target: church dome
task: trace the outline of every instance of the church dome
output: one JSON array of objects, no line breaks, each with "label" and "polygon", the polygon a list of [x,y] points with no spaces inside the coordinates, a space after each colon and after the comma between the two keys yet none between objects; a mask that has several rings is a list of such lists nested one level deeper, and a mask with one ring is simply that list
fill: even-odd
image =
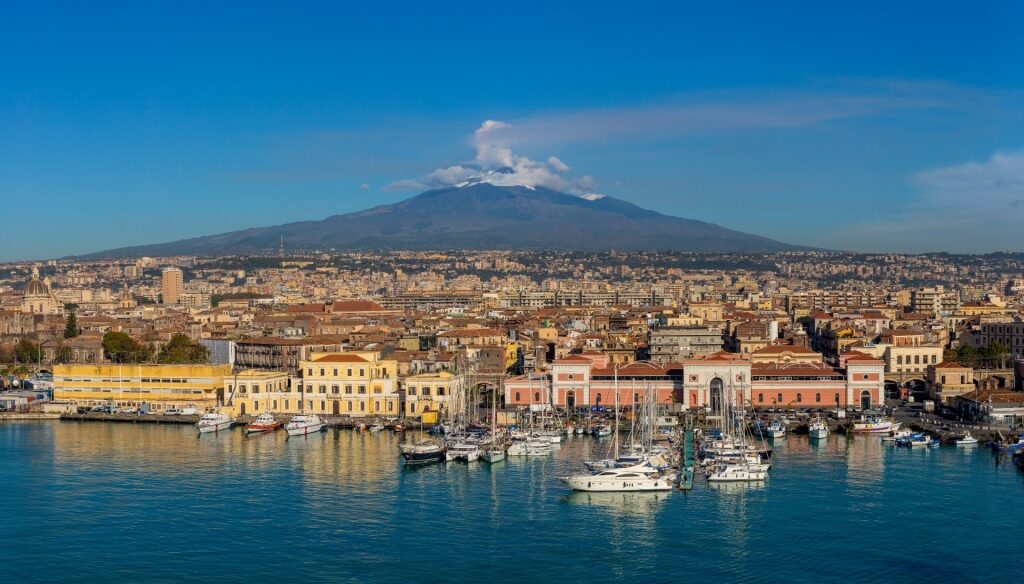
[{"label": "church dome", "polygon": [[33,267],[32,272],[32,277],[24,289],[24,295],[28,297],[48,297],[50,293],[50,290],[46,283],[40,280],[39,275],[39,271],[37,267]]},{"label": "church dome", "polygon": [[25,296],[49,296],[49,290],[45,283],[44,283],[37,278],[33,278],[26,286],[24,292]]}]

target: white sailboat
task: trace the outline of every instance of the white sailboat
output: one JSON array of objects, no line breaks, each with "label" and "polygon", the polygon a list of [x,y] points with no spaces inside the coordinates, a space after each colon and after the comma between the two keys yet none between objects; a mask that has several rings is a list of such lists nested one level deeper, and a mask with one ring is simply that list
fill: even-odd
[{"label": "white sailboat", "polygon": [[495,387],[492,391],[492,404],[491,413],[492,423],[491,428],[490,441],[483,449],[480,454],[480,458],[486,462],[492,464],[504,460],[507,455],[498,436],[496,423],[497,415],[496,402],[497,404],[497,390]]}]

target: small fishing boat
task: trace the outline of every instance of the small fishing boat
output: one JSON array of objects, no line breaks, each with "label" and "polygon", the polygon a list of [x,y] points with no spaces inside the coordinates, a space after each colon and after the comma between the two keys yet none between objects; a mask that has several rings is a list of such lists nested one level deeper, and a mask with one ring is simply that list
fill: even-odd
[{"label": "small fishing boat", "polygon": [[937,448],[941,446],[941,440],[937,438],[934,438],[929,441],[928,446],[931,448]]},{"label": "small fishing boat", "polygon": [[218,432],[229,429],[233,425],[233,420],[226,414],[218,412],[207,412],[200,418],[196,424],[197,429],[201,433],[205,433]]},{"label": "small fishing boat", "polygon": [[854,422],[850,427],[850,432],[855,433],[881,434],[898,430],[901,424],[900,422],[895,422],[881,416],[862,416],[860,420]]},{"label": "small fishing boat", "polygon": [[384,425],[380,423],[376,423],[372,425],[367,429],[371,432],[379,432],[385,429]]},{"label": "small fishing boat", "polygon": [[270,432],[274,431],[282,427],[283,423],[275,419],[273,415],[268,413],[263,413],[258,416],[251,422],[245,426],[245,430],[246,434]]},{"label": "small fishing boat", "polygon": [[326,423],[317,415],[296,415],[285,425],[285,429],[289,436],[304,435],[313,434],[322,431],[326,427]]},{"label": "small fishing boat", "polygon": [[819,419],[814,421],[809,425],[808,434],[811,439],[823,439],[828,437],[829,433],[829,429],[828,425]]},{"label": "small fishing boat", "polygon": [[783,438],[786,434],[786,425],[779,419],[774,419],[768,426],[766,430],[766,435],[770,438]]},{"label": "small fishing boat", "polygon": [[607,425],[601,425],[594,428],[593,433],[595,437],[602,437],[606,436],[611,435],[612,431],[611,426]]},{"label": "small fishing boat", "polygon": [[977,445],[979,442],[979,440],[971,435],[969,431],[962,436],[962,437],[955,440],[955,444],[958,446],[966,446]]},{"label": "small fishing boat", "polygon": [[427,464],[445,461],[446,459],[447,448],[440,444],[429,440],[423,440],[413,444],[403,444],[400,448],[401,455],[407,465],[416,465]]},{"label": "small fishing boat", "polygon": [[912,433],[911,431],[907,430],[896,430],[882,437],[882,442],[899,442],[900,440],[908,438]]}]

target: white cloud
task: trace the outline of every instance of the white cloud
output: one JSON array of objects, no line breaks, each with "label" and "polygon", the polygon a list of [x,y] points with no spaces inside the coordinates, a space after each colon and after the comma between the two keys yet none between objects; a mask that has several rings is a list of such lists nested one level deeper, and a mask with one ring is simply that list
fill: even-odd
[{"label": "white cloud", "polygon": [[362,183],[357,187],[361,190],[366,190],[370,188],[369,184],[364,182],[365,183]]},{"label": "white cloud", "polygon": [[493,120],[486,120],[474,131],[473,142],[477,152],[472,164],[460,164],[438,169],[419,179],[407,179],[394,182],[383,188],[389,191],[425,189],[433,189],[460,184],[471,180],[502,186],[523,185],[531,188],[539,186],[580,196],[585,195],[600,197],[592,192],[598,185],[590,175],[575,178],[565,175],[572,169],[556,156],[550,156],[546,161],[538,161],[525,156],[515,154],[504,137],[511,124]]},{"label": "white cloud", "polygon": [[[880,214],[880,220],[856,225],[841,232],[839,238],[850,243],[851,248],[864,249],[872,244],[878,249],[920,252],[954,249],[973,252],[1010,251],[1024,251],[1024,150],[996,152],[987,160],[969,162],[922,171],[912,176],[909,182],[918,189],[918,194],[894,211]],[[853,244],[857,238],[862,242],[859,246]]]}]

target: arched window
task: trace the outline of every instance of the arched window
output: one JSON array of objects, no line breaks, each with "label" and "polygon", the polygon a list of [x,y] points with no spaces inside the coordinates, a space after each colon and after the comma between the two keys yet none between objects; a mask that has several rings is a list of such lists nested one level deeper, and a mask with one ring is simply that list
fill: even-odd
[{"label": "arched window", "polygon": [[781,393],[778,393],[777,395],[777,399],[776,403],[781,404],[783,403],[783,397]]},{"label": "arched window", "polygon": [[515,400],[516,402],[520,402],[521,400],[521,396],[520,392],[516,392],[515,395]]},{"label": "arched window", "polygon": [[816,393],[815,398],[816,403],[821,403],[821,395],[820,393]]},{"label": "arched window", "polygon": [[722,412],[722,404],[724,388],[724,383],[721,379],[716,377],[711,380],[709,385],[710,393],[710,405],[712,412]]},{"label": "arched window", "polygon": [[759,403],[763,403],[764,401],[764,395],[763,393],[759,393],[758,396],[758,401]]},{"label": "arched window", "polygon": [[802,403],[802,395],[801,393],[797,393],[796,396],[796,402],[798,403]]}]

